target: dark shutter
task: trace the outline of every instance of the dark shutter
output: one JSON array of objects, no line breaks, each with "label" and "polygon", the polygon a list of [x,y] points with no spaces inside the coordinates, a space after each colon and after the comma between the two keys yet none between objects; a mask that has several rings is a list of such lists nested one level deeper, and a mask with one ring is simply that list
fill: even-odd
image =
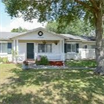
[{"label": "dark shutter", "polygon": [[12,43],[9,43],[7,44],[8,54],[11,54],[12,47]]},{"label": "dark shutter", "polygon": [[12,43],[8,43],[8,48],[11,49],[12,47]]},{"label": "dark shutter", "polygon": [[79,53],[79,44],[77,42],[76,47],[76,52]]},{"label": "dark shutter", "polygon": [[64,53],[67,53],[67,45],[68,44],[64,43]]}]

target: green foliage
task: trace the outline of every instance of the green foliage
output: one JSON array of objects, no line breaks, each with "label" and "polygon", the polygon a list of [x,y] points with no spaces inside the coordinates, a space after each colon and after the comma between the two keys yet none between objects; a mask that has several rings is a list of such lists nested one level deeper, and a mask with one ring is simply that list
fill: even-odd
[{"label": "green foliage", "polygon": [[8,62],[8,58],[7,57],[3,57],[2,59],[3,63],[7,63]]},{"label": "green foliage", "polygon": [[[89,34],[89,31],[91,31],[92,27],[87,24],[87,26],[84,22],[84,25],[79,23],[80,22],[76,21],[78,18],[86,21],[86,23],[89,23],[93,26],[95,27],[96,25],[96,18],[98,14],[96,5],[99,8],[102,14],[104,13],[104,4],[103,0],[93,0],[95,1],[89,0],[60,0],[39,0],[41,1],[35,0],[2,0],[6,7],[6,10],[8,14],[12,17],[19,17],[19,16],[23,17],[25,21],[31,21],[32,19],[37,18],[40,22],[45,21],[52,21],[56,20],[60,25],[58,30],[55,29],[56,32],[61,33],[62,33],[62,30],[65,30],[65,33],[78,34]],[[74,25],[72,25],[73,23],[69,26],[69,24],[72,22],[70,21],[74,21]],[[18,29],[14,29],[11,31],[18,31]],[[78,26],[82,28],[81,29],[79,28],[78,27]],[[58,27],[54,25],[55,26],[54,28]],[[19,32],[21,30],[20,28]],[[99,5],[97,5],[98,3]],[[100,5],[100,7],[98,6]],[[70,31],[69,29],[70,27]],[[53,28],[52,30],[54,30]]]},{"label": "green foliage", "polygon": [[49,62],[47,56],[41,56],[39,57],[40,59],[37,58],[36,60],[36,64],[39,65],[49,65]]},{"label": "green foliage", "polygon": [[0,62],[2,62],[2,58],[0,56]]},{"label": "green foliage", "polygon": [[12,55],[13,57],[17,57],[17,51],[13,50],[12,51]]},{"label": "green foliage", "polygon": [[97,65],[95,60],[68,60],[70,61],[66,61],[66,65],[70,67],[96,67]]},{"label": "green foliage", "polygon": [[3,57],[1,58],[0,56],[0,62],[6,63],[9,62],[7,57]]},{"label": "green foliage", "polygon": [[14,28],[10,31],[13,32],[17,32],[21,33],[22,32],[26,32],[28,30],[20,27],[18,28]]},{"label": "green foliage", "polygon": [[[31,20],[35,18],[38,18],[40,22],[41,21],[50,20],[55,20],[55,19],[59,21],[61,23],[63,21],[64,21],[68,24],[69,24],[71,20],[72,21],[78,17],[81,18],[85,18],[86,20],[88,19],[91,23],[95,25],[95,19],[94,15],[96,14],[93,14],[95,8],[96,11],[96,5],[98,4],[102,4],[100,5],[102,13],[104,13],[104,5],[103,0],[95,0],[94,3],[92,1],[88,0],[61,0],[62,1],[58,0],[39,0],[41,1],[35,0],[2,0],[4,3],[6,7],[7,13],[12,17],[19,17],[21,15],[24,19],[25,20]],[[79,1],[83,2],[81,3],[79,3]]]},{"label": "green foliage", "polygon": [[77,18],[75,21],[69,22],[71,23],[66,25],[68,26],[64,26],[60,28],[58,27],[60,27],[60,23],[57,22],[59,21],[52,22],[48,22],[47,26],[45,27],[49,30],[57,33],[69,34],[78,35],[94,35],[96,34],[92,34],[92,29],[94,31],[93,25],[92,27],[91,24],[86,22],[83,20]]}]

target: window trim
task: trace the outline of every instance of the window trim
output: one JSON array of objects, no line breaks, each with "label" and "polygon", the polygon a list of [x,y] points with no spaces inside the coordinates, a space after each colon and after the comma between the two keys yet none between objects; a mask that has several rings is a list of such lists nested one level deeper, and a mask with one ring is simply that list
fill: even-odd
[{"label": "window trim", "polygon": [[[50,44],[45,44],[39,43],[38,46],[38,53],[52,53],[52,46],[51,42]],[[45,52],[39,52],[39,45],[45,45]],[[46,50],[47,46],[48,45],[50,45],[51,47],[50,51],[51,49],[51,52],[47,52],[47,48]]]},{"label": "window trim", "polygon": [[1,54],[7,54],[7,52],[8,54],[7,49],[6,49],[6,52],[3,52],[3,49],[2,44],[6,43],[4,44],[6,44],[6,48],[7,48],[7,43],[8,42],[0,42],[1,46],[0,44],[0,50],[1,48],[0,53]]},{"label": "window trim", "polygon": [[[71,44],[67,43],[67,49],[69,44],[70,46],[70,51],[67,50],[67,52],[71,52],[74,53],[72,52],[78,53],[76,51],[77,47],[76,46],[76,42],[75,44],[73,43],[69,43]],[[72,50],[72,45],[75,45],[75,51]]]}]

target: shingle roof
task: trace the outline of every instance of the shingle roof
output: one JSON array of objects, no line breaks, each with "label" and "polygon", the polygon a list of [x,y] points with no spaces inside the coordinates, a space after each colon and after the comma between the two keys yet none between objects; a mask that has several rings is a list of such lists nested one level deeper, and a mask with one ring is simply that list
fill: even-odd
[{"label": "shingle roof", "polygon": [[[19,36],[30,33],[30,32],[35,31],[39,29],[44,29],[42,28],[37,28],[23,33],[7,32],[0,32],[0,40],[9,40],[9,39],[14,37]],[[77,36],[69,34],[58,34],[54,33],[57,35],[62,37],[66,39],[76,40],[83,41],[95,41],[95,38],[94,37],[82,36]],[[45,28],[44,30],[46,30]]]},{"label": "shingle roof", "polygon": [[77,36],[69,34],[59,34],[67,38],[68,39],[76,40],[87,41],[95,41],[95,38],[90,36],[91,37],[85,36]]},{"label": "shingle roof", "polygon": [[4,40],[2,39],[7,40],[12,37],[15,36],[19,35],[21,33],[9,32],[0,32],[0,40]]}]

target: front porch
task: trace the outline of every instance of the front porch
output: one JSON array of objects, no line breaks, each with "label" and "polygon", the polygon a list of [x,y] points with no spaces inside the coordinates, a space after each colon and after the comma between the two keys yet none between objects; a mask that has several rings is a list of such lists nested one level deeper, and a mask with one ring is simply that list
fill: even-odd
[{"label": "front porch", "polygon": [[37,60],[35,59],[39,56],[47,56],[48,60],[52,62],[53,61],[63,61],[65,60],[64,47],[64,40],[16,40],[12,43],[14,43],[13,46],[15,50],[16,52],[17,50],[17,62],[21,63],[22,62],[25,60],[32,60],[30,59]]}]

